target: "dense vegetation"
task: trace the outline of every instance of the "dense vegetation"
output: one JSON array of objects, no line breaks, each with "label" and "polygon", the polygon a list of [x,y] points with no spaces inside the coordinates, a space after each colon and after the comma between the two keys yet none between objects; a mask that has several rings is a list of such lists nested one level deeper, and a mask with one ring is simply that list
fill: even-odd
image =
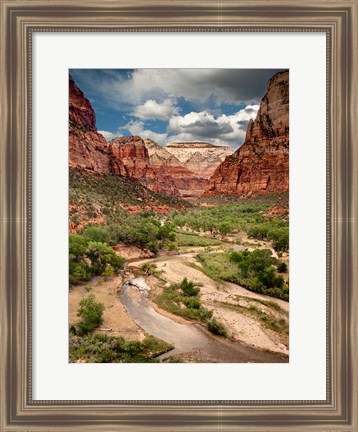
[{"label": "dense vegetation", "polygon": [[69,350],[70,362],[75,362],[79,360],[91,363],[129,363],[160,362],[156,357],[173,349],[173,346],[161,340],[151,336],[147,337],[142,341],[130,340],[128,341],[121,337],[109,336],[105,334],[93,334],[81,337],[74,334],[70,335]]},{"label": "dense vegetation", "polygon": [[134,215],[128,214],[126,220],[119,224],[86,227],[81,234],[70,234],[69,243],[69,272],[71,284],[89,280],[94,276],[111,276],[118,273],[123,266],[125,261],[122,257],[118,256],[110,246],[115,245],[121,242],[128,245],[134,245],[144,249],[147,249],[156,254],[162,247],[170,247],[175,239],[175,234],[173,225],[167,221],[163,222],[148,212],[142,212],[140,215]]},{"label": "dense vegetation", "polygon": [[169,287],[164,289],[162,294],[158,295],[154,300],[158,305],[160,307],[172,313],[186,318],[203,322],[208,324],[208,329],[215,334],[226,335],[226,331],[223,325],[215,319],[212,319],[213,312],[202,305],[199,297],[200,289],[194,282],[185,278],[179,283],[172,283]]},{"label": "dense vegetation", "polygon": [[218,236],[223,237],[227,235],[234,234],[239,237],[246,232],[248,236],[256,239],[272,241],[274,249],[280,253],[288,250],[289,246],[289,238],[288,221],[279,218],[273,219],[265,215],[265,211],[269,208],[269,204],[227,204],[214,207],[198,207],[187,210],[175,211],[171,213],[170,218],[175,226],[180,228],[187,226],[195,232],[206,232],[215,237]]},{"label": "dense vegetation", "polygon": [[144,249],[147,249],[156,254],[161,249],[165,247],[170,247],[175,238],[174,226],[168,221],[161,221],[158,217],[154,216],[149,212],[142,212],[137,215],[128,214],[121,223],[113,224],[104,227],[103,229],[107,231],[110,245],[115,245],[121,242],[127,245],[134,245]]},{"label": "dense vegetation", "polygon": [[71,285],[83,281],[87,281],[96,276],[107,276],[117,274],[123,268],[125,261],[123,257],[116,255],[113,249],[108,246],[106,242],[88,240],[85,236],[77,234],[69,234],[69,280]]},{"label": "dense vegetation", "polygon": [[70,221],[76,226],[85,220],[92,220],[99,217],[103,218],[106,223],[121,223],[128,213],[123,207],[130,206],[153,208],[160,206],[166,206],[170,208],[186,208],[191,206],[189,203],[179,198],[160,194],[152,191],[133,179],[108,174],[92,173],[80,168],[71,168],[69,181]]},{"label": "dense vegetation", "polygon": [[283,277],[277,272],[285,272],[287,268],[286,264],[272,256],[271,250],[267,249],[258,249],[253,251],[244,250],[237,252],[198,254],[197,256],[202,264],[202,267],[197,266],[197,268],[203,271],[210,277],[215,280],[224,280],[238,284],[252,291],[285,300],[289,300],[289,290],[288,286]]}]

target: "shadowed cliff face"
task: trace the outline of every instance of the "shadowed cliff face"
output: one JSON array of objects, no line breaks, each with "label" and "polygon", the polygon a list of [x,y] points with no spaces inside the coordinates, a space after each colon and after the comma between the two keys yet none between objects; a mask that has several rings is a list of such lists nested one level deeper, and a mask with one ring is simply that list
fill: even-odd
[{"label": "shadowed cliff face", "polygon": [[89,169],[98,172],[109,173],[109,163],[106,140],[102,135],[97,133],[96,124],[96,117],[89,101],[85,98],[83,93],[74,82],[71,76],[69,76],[69,164],[70,168],[80,167]]},{"label": "shadowed cliff face", "polygon": [[287,192],[289,187],[289,72],[279,72],[271,78],[268,83],[266,93],[261,102],[259,111],[255,120],[249,122],[244,143],[233,155],[227,157],[223,163],[219,165],[210,179],[205,195],[233,194],[244,195],[259,194],[277,192]]},{"label": "shadowed cliff face", "polygon": [[86,131],[97,132],[96,125],[96,117],[89,100],[85,98],[84,94],[78,87],[75,83],[70,74],[69,79],[69,121],[70,129],[76,129]]}]

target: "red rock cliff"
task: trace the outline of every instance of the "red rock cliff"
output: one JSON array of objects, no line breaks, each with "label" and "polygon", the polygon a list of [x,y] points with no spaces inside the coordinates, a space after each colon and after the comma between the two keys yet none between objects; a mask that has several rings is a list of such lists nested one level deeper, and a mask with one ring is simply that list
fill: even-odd
[{"label": "red rock cliff", "polygon": [[97,133],[96,124],[96,117],[89,101],[85,97],[83,93],[74,82],[71,76],[69,76],[69,164],[70,168],[78,167],[90,169],[94,171],[108,173],[109,171],[109,158],[107,152],[107,146],[105,138],[100,134]]},{"label": "red rock cliff", "polygon": [[[187,168],[183,163],[167,150],[169,147],[162,147],[150,139],[146,139],[144,142],[149,154],[150,163],[156,174],[156,181],[159,188],[157,191],[163,190],[166,184],[172,184],[177,194],[183,197],[194,197],[201,196],[208,185],[208,179],[203,176],[201,176],[193,170]],[[155,183],[153,183],[152,190],[153,188]]]},{"label": "red rock cliff", "polygon": [[287,71],[277,73],[269,80],[265,95],[261,101],[260,107],[256,119],[249,122],[244,143],[233,155],[227,157],[223,163],[217,168],[211,178],[205,195],[232,194],[247,195],[280,192],[287,192],[289,185],[289,73]]}]

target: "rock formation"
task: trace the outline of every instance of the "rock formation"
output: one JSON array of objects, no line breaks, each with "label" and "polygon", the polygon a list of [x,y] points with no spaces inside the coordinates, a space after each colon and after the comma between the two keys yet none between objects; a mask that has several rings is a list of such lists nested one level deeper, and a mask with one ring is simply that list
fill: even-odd
[{"label": "rock formation", "polygon": [[219,165],[210,179],[209,185],[204,195],[208,196],[222,194],[231,194],[246,195],[279,192],[287,192],[289,185],[289,73],[287,71],[277,73],[269,80],[265,95],[261,101],[260,107],[255,120],[250,120],[247,130],[244,144],[232,155],[227,157],[223,163]]},{"label": "rock formation", "polygon": [[219,146],[203,142],[190,142],[188,143],[171,143],[164,148],[177,159],[182,165],[201,177],[208,178],[212,175],[220,163],[224,161],[225,158],[234,152],[227,146]]},{"label": "rock formation", "polygon": [[97,132],[96,125],[96,117],[89,101],[85,97],[83,93],[74,82],[71,76],[69,76],[69,164],[70,168],[80,167],[89,169],[100,172],[109,173],[109,160],[107,152],[107,146],[105,138]]},{"label": "rock formation", "polygon": [[200,175],[184,166],[183,163],[167,150],[167,147],[162,147],[150,139],[146,139],[144,142],[149,154],[150,164],[156,172],[156,182],[159,186],[159,190],[163,190],[165,183],[169,181],[174,185],[176,190],[179,195],[186,198],[193,197],[197,197],[202,195],[208,185],[208,178]]},{"label": "rock formation", "polygon": [[153,191],[163,193],[170,195],[175,195],[179,196],[180,194],[173,180],[165,169],[159,164],[152,163],[151,157],[144,140],[138,136],[117,137],[109,143],[109,151],[111,155],[111,160],[110,164],[112,173],[136,179]]}]

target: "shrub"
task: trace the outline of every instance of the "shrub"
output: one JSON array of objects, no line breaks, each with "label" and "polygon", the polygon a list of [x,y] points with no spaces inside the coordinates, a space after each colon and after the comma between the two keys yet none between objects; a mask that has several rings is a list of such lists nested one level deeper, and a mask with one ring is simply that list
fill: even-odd
[{"label": "shrub", "polygon": [[218,320],[214,318],[208,322],[208,327],[209,331],[216,335],[227,336],[227,332],[223,324],[218,321]]},{"label": "shrub", "polygon": [[287,272],[288,268],[287,264],[285,262],[281,261],[280,261],[277,267],[277,271],[280,273],[284,273]]},{"label": "shrub", "polygon": [[186,297],[187,296],[196,296],[199,294],[200,290],[200,288],[195,287],[195,283],[192,281],[187,281],[189,280],[185,277],[181,283],[180,284],[180,288]]},{"label": "shrub", "polygon": [[156,263],[148,262],[142,265],[141,268],[146,274],[156,276],[154,277],[159,277],[159,275],[163,272],[159,270],[158,271]]},{"label": "shrub", "polygon": [[196,297],[184,297],[183,302],[183,303],[187,308],[192,309],[199,309],[201,305],[201,304],[200,300]]},{"label": "shrub", "polygon": [[80,334],[87,334],[97,327],[103,323],[103,312],[105,308],[104,304],[95,301],[95,295],[91,294],[80,301],[80,306],[77,312],[77,316],[83,319],[78,323],[78,326]]},{"label": "shrub", "polygon": [[102,272],[102,277],[103,275],[106,281],[109,278],[114,276],[115,274],[114,270],[111,264],[107,264],[105,269],[103,273]]},{"label": "shrub", "polygon": [[187,318],[204,322],[207,322],[212,316],[212,311],[202,306],[199,296],[200,288],[195,287],[195,283],[191,281],[188,281],[186,277],[181,283],[172,284],[160,295],[155,298],[155,302],[164,309],[174,314]]}]

